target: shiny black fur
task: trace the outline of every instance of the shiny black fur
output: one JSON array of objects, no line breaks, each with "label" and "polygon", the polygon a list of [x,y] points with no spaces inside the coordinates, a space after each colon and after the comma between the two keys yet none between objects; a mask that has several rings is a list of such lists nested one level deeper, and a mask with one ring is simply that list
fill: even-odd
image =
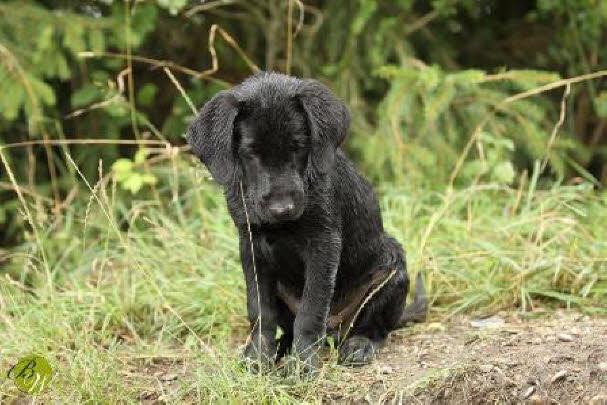
[{"label": "shiny black fur", "polygon": [[[379,206],[371,186],[356,170],[339,148],[349,128],[350,116],[345,106],[333,96],[328,88],[315,80],[302,80],[275,73],[262,73],[248,79],[231,90],[221,92],[205,105],[189,130],[187,137],[193,151],[209,169],[214,178],[223,186],[230,214],[239,231],[241,260],[246,281],[248,316],[251,326],[251,337],[244,352],[247,358],[273,360],[290,350],[311,369],[316,365],[318,350],[327,332],[327,319],[331,305],[338,303],[352,290],[367,282],[374,272],[395,270],[393,277],[366,303],[340,348],[341,359],[357,364],[369,362],[390,331],[402,325],[405,299],[409,286],[404,253],[398,242],[384,232]],[[278,282],[301,301],[298,313],[292,313],[277,293]],[[254,267],[246,215],[250,220],[255,262]],[[278,343],[275,338],[277,325],[285,332]],[[244,191],[247,213],[243,206],[241,187]]]}]

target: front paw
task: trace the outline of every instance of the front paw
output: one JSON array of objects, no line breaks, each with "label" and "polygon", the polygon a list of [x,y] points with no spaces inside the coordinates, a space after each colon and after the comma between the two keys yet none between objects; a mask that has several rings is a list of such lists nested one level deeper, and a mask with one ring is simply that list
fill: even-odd
[{"label": "front paw", "polygon": [[275,342],[268,342],[267,339],[256,337],[258,338],[252,338],[247,344],[242,354],[242,363],[250,370],[256,373],[269,368],[274,362],[276,355],[276,346]]},{"label": "front paw", "polygon": [[322,346],[320,342],[306,343],[300,342],[299,344],[295,343],[291,350],[291,355],[285,360],[285,371],[287,375],[292,375],[296,376],[301,375],[309,375],[314,374],[314,372],[318,370],[320,363],[320,353]]},{"label": "front paw", "polygon": [[319,368],[320,361],[317,353],[307,356],[303,356],[295,354],[287,356],[285,359],[283,371],[285,377],[309,377],[314,375]]}]

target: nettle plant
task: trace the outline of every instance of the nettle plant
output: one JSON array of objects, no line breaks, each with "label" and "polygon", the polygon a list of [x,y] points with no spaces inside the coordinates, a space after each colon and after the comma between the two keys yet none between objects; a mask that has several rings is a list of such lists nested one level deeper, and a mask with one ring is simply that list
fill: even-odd
[{"label": "nettle plant", "polygon": [[144,148],[138,150],[135,154],[133,159],[121,158],[117,160],[112,164],[111,168],[114,179],[124,190],[127,190],[134,194],[138,192],[146,185],[155,185],[159,179],[147,169],[146,171],[145,163],[150,152]]}]

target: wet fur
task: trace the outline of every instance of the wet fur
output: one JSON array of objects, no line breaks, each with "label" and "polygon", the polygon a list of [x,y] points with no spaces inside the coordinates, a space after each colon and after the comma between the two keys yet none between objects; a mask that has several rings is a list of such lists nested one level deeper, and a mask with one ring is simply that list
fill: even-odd
[{"label": "wet fur", "polygon": [[[246,281],[248,317],[251,325],[251,335],[244,354],[248,358],[270,362],[290,351],[310,369],[317,365],[317,354],[327,333],[331,333],[343,340],[340,352],[341,361],[357,364],[367,363],[390,332],[409,320],[404,312],[406,296],[409,286],[404,252],[399,243],[384,231],[379,205],[370,184],[361,176],[339,148],[349,128],[350,117],[345,105],[335,98],[327,87],[314,80],[302,80],[276,73],[262,73],[248,79],[230,91],[221,92],[205,105],[187,133],[193,151],[209,169],[214,178],[223,186],[229,211],[239,232],[241,261]],[[365,286],[376,272],[394,275],[365,305],[346,337],[344,331],[350,325],[341,325],[341,330],[327,330],[327,321],[332,308],[341,307],[352,292]],[[278,220],[268,213],[267,205],[282,204],[282,200],[295,204],[286,220]],[[251,227],[255,259],[254,269],[246,217],[241,194],[241,183]],[[277,292],[279,284],[281,291],[298,301],[295,314]],[[275,338],[277,325],[284,331],[278,343]]]}]

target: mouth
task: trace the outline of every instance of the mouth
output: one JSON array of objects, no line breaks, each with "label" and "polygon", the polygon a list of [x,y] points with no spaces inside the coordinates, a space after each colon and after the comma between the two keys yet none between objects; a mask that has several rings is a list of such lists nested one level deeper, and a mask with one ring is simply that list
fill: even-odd
[{"label": "mouth", "polygon": [[262,223],[274,225],[286,224],[297,220],[301,217],[304,211],[303,203],[302,205],[296,205],[289,209],[284,211],[276,210],[272,211],[266,208],[259,211],[258,217]]},{"label": "mouth", "polygon": [[285,214],[278,215],[274,215],[270,214],[265,216],[269,224],[282,224],[292,222],[298,220],[301,216],[303,210],[296,210],[296,212]]}]

